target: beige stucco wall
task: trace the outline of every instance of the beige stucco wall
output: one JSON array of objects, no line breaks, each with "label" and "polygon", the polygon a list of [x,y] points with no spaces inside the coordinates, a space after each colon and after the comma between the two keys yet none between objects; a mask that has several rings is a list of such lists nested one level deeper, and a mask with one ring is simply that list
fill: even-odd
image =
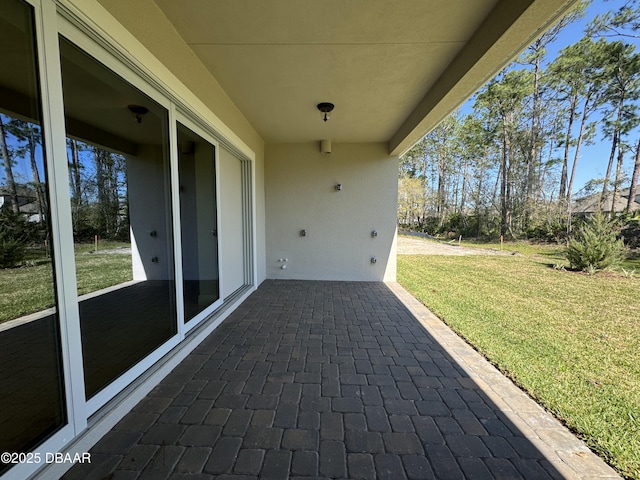
[{"label": "beige stucco wall", "polygon": [[[319,142],[304,144],[283,144],[267,145],[265,149],[265,177],[267,229],[267,278],[372,281],[395,280],[396,262],[397,157],[389,157],[386,144],[333,144],[332,154],[320,154]],[[335,190],[337,183],[342,185],[342,191]],[[377,238],[370,235],[373,230],[378,232]],[[308,234],[303,237],[299,232],[304,229]],[[378,262],[371,264],[371,258],[375,256]]]},{"label": "beige stucco wall", "polygon": [[[239,141],[241,150],[250,152],[254,156],[256,213],[257,275],[258,284],[266,278],[282,278],[344,280],[394,280],[396,270],[395,257],[397,189],[397,157],[389,157],[387,144],[334,144],[332,154],[321,154],[317,143],[274,145],[265,146],[260,136],[178,34],[155,3],[149,0],[65,0],[85,12],[153,74],[157,76],[225,136]],[[220,254],[222,263],[226,255],[224,241]],[[301,228],[309,232],[305,238],[299,236]],[[334,191],[337,183],[344,185],[341,192]],[[374,229],[379,235],[373,239],[371,234]],[[371,257],[377,257],[377,263],[371,264]],[[279,262],[279,258],[286,258],[288,262]],[[286,263],[287,269],[279,268]]]},{"label": "beige stucco wall", "polygon": [[[212,126],[216,127],[223,136],[236,137],[255,155],[255,178],[257,269],[258,285],[266,276],[265,263],[264,142],[260,136],[230,99],[217,81],[189,48],[154,2],[150,0],[66,0],[81,9],[142,62],[153,74],[161,76],[163,81],[177,94],[197,109],[199,114],[210,120]],[[104,9],[142,45],[149,52],[146,53],[114,25],[113,19],[106,17]],[[171,75],[164,74],[163,68],[169,69]],[[226,252],[220,251],[222,258]]]}]

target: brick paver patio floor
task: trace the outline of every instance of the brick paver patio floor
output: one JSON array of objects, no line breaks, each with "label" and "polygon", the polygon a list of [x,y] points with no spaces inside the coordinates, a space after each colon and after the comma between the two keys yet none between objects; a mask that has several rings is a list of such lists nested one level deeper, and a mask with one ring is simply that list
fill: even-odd
[{"label": "brick paver patio floor", "polygon": [[354,282],[267,281],[92,449],[92,465],[76,465],[64,479],[237,479],[336,478],[367,479],[480,479],[619,478],[616,473],[474,351],[397,284]]}]

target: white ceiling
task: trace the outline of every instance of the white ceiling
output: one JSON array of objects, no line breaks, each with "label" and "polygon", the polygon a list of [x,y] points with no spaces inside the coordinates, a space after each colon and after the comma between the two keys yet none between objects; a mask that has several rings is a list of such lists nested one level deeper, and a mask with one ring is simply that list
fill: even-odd
[{"label": "white ceiling", "polygon": [[[568,7],[574,0],[235,0],[155,0],[177,31],[215,77],[236,105],[268,143],[303,142],[329,138],[336,142],[390,142],[390,151],[398,153],[408,148],[501,67]],[[326,101],[336,104],[331,118],[325,125],[315,104]]]}]

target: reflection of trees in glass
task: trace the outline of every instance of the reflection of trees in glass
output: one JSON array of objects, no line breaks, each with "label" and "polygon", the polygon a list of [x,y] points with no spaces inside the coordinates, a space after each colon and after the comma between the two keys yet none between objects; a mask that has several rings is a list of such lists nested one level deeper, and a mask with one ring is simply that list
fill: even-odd
[{"label": "reflection of trees in glass", "polygon": [[127,188],[126,159],[123,155],[115,153],[100,147],[87,144],[75,139],[68,139],[69,170],[70,192],[74,233],[76,240],[87,240],[96,235],[106,239],[129,240],[129,224],[127,200]]},{"label": "reflection of trees in glass", "polygon": [[[10,205],[14,213],[21,213],[29,215],[37,215],[37,221],[42,221],[46,218],[47,203],[43,179],[40,174],[42,157],[40,148],[41,140],[40,126],[9,116],[0,114],[0,148],[2,161],[4,169],[4,177],[2,187],[2,196]],[[30,176],[31,181],[21,177],[21,173]]]},{"label": "reflection of trees in glass", "polygon": [[6,131],[4,116],[0,114],[0,147],[4,169],[5,177],[4,185],[6,189],[6,194],[3,190],[3,207],[5,199],[8,201],[11,206],[12,211],[15,213],[19,212],[19,208],[17,188],[13,173],[13,162],[12,155],[10,154],[7,142],[7,129]]},{"label": "reflection of trees in glass", "polygon": [[39,221],[43,221],[46,215],[47,209],[46,196],[44,186],[41,179],[36,159],[38,146],[41,142],[40,128],[36,125],[23,121],[14,118],[7,127],[17,140],[25,144],[18,145],[15,151],[15,155],[22,158],[28,155],[31,172],[31,176],[32,180],[31,185],[34,190],[38,212]]},{"label": "reflection of trees in glass", "polygon": [[[126,158],[122,155],[75,139],[68,139],[70,197],[71,198],[74,233],[77,240],[91,239],[95,235],[105,239],[129,240],[129,226],[127,200]],[[6,115],[0,114],[0,155],[4,174],[0,186],[1,210],[9,209],[34,224],[45,221],[48,207],[45,186],[41,172],[44,168],[42,161],[40,126]]]},{"label": "reflection of trees in glass", "polygon": [[47,239],[46,219],[48,209],[44,179],[39,172],[43,171],[40,126],[8,115],[0,114],[0,156],[3,166],[3,175],[0,187],[0,268],[20,266],[28,256],[35,258],[45,253],[41,251]]}]

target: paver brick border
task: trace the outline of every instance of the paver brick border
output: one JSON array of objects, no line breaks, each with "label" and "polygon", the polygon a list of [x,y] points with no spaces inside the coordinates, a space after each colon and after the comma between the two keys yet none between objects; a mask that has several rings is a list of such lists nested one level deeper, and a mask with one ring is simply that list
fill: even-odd
[{"label": "paver brick border", "polygon": [[415,298],[397,282],[386,282],[387,286],[394,294],[452,358],[466,373],[469,377],[487,396],[556,469],[562,475],[567,479],[621,479],[615,471],[566,428],[563,424],[547,412],[509,379],[500,372],[442,321]]}]

